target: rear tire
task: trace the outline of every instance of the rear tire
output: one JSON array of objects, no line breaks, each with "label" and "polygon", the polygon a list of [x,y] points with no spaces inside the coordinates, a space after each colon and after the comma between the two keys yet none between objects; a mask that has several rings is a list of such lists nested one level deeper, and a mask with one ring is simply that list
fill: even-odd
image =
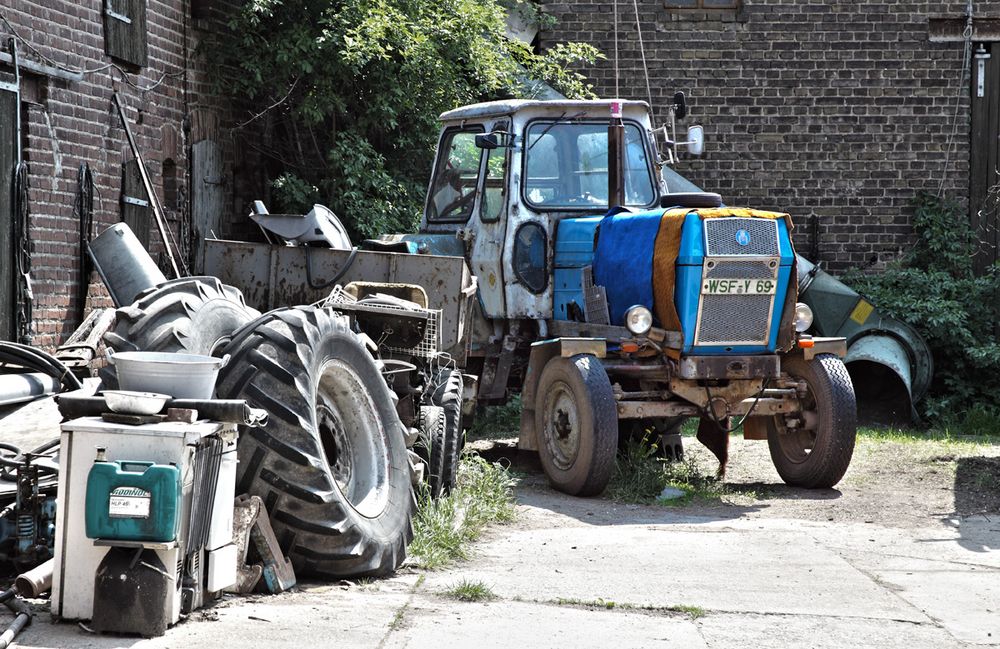
[{"label": "rear tire", "polygon": [[464,445],[464,434],[462,418],[462,406],[463,380],[461,372],[454,370],[441,372],[438,376],[439,384],[432,396],[433,403],[444,409],[446,429],[444,442],[443,491],[448,493],[455,487],[461,450]]},{"label": "rear tire", "polygon": [[445,453],[447,423],[444,409],[438,406],[420,406],[420,436],[415,449],[418,454],[427,464],[427,471],[426,482],[432,498],[438,498],[443,494],[445,483]]},{"label": "rear tire", "polygon": [[794,378],[804,380],[808,385],[808,394],[800,399],[802,410],[815,420],[814,428],[790,427],[785,424],[791,416],[777,415],[768,419],[768,445],[775,468],[783,480],[790,485],[808,488],[831,488],[839,482],[849,467],[856,439],[856,399],[850,377],[841,359],[831,354],[819,354],[811,361],[807,361],[801,356],[789,356],[782,360],[783,370]]},{"label": "rear tire", "polygon": [[609,379],[599,359],[589,355],[581,354],[569,358],[557,357],[548,362],[541,373],[535,399],[535,424],[541,463],[552,486],[556,489],[572,495],[591,496],[603,493],[614,470],[618,433],[617,409]]},{"label": "rear tire", "polygon": [[134,304],[117,309],[115,327],[103,337],[105,342],[117,352],[136,351],[169,352],[183,352],[212,356],[227,343],[235,331],[260,315],[257,311],[247,306],[239,290],[223,284],[215,277],[189,277],[166,282],[140,295]]},{"label": "rear tire", "polygon": [[412,537],[411,522],[414,504],[405,438],[387,386],[372,357],[350,328],[348,319],[329,310],[303,307],[277,311],[224,351],[233,356],[220,377],[218,392],[221,398],[247,399],[251,406],[266,409],[271,417],[265,428],[241,428],[237,492],[258,495],[264,500],[278,541],[298,574],[338,578],[390,574],[404,559],[406,545]]}]

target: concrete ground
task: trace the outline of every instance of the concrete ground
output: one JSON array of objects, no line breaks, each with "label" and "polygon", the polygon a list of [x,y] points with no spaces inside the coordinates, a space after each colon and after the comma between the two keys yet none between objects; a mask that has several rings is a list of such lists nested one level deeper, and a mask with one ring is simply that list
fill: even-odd
[{"label": "concrete ground", "polygon": [[[200,646],[207,649],[255,644],[271,647],[401,647],[443,649],[470,647],[607,647],[746,648],[815,647],[946,648],[1000,646],[1000,515],[940,513],[895,523],[876,515],[840,517],[837,509],[852,510],[852,491],[779,493],[779,497],[710,508],[625,505],[604,499],[577,499],[553,492],[530,467],[517,486],[518,516],[513,524],[493,528],[472,549],[472,559],[441,571],[402,570],[395,578],[369,583],[303,584],[299,591],[276,596],[230,597],[169,630],[164,637],[149,640],[93,635],[77,624],[52,624],[42,602],[34,624],[17,639],[21,647],[163,648]],[[461,582],[486,585],[497,597],[487,602],[458,602],[447,593]],[[746,484],[775,483],[763,458],[751,458]]]},{"label": "concrete ground", "polygon": [[[978,516],[933,528],[900,530],[867,523],[848,524],[717,516],[691,516],[661,507],[626,506],[602,500],[580,500],[552,493],[542,485],[529,484],[519,490],[519,516],[516,524],[495,529],[475,546],[473,560],[436,573],[408,570],[391,579],[368,584],[306,584],[300,592],[271,597],[230,598],[152,640],[97,636],[73,624],[51,624],[44,612],[19,640],[22,647],[223,647],[253,643],[278,648],[312,646],[441,648],[526,646],[723,648],[728,647],[877,647],[909,649],[1000,645],[1000,553],[993,551],[1000,539],[1000,521]],[[451,599],[446,592],[462,581],[485,584],[498,596],[494,601],[467,603]]]}]

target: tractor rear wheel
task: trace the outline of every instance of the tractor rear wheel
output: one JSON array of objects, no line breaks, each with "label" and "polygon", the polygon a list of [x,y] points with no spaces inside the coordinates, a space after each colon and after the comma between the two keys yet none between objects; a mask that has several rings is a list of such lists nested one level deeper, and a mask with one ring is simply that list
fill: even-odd
[{"label": "tractor rear wheel", "polygon": [[462,373],[456,370],[445,370],[438,375],[438,385],[432,396],[433,403],[444,409],[446,427],[445,431],[444,448],[443,489],[445,493],[450,492],[455,486],[461,450],[464,442],[464,434],[462,418],[462,405],[463,383]]},{"label": "tractor rear wheel", "polygon": [[247,399],[251,406],[266,409],[271,416],[267,427],[241,429],[237,491],[262,497],[279,543],[299,574],[338,578],[389,574],[401,564],[412,533],[413,495],[403,427],[394,408],[387,385],[371,355],[350,328],[348,319],[326,309],[302,307],[275,311],[258,321],[250,332],[239,332],[225,351],[233,357],[220,376],[218,391],[221,398]]},{"label": "tractor rear wheel", "polygon": [[427,465],[426,482],[432,498],[438,498],[443,494],[445,482],[446,440],[447,423],[444,409],[439,406],[420,406],[420,435],[414,449]]},{"label": "tractor rear wheel", "polygon": [[215,277],[190,277],[169,281],[141,294],[133,304],[117,309],[115,327],[104,336],[104,341],[116,351],[184,352],[212,356],[231,339],[232,333],[261,314],[247,306],[239,290],[223,284]]},{"label": "tractor rear wheel", "polygon": [[768,419],[768,444],[773,463],[779,475],[789,485],[810,488],[831,488],[840,481],[850,464],[856,439],[856,400],[850,377],[841,359],[831,354],[819,354],[811,362],[798,355],[786,357],[782,363],[784,371],[794,378],[804,381],[808,387],[806,394],[800,397],[801,412],[790,415],[777,415]]},{"label": "tractor rear wheel", "polygon": [[539,457],[550,482],[555,489],[572,495],[591,496],[603,493],[614,470],[618,433],[617,411],[610,381],[599,359],[589,355],[580,354],[569,358],[557,357],[549,361],[544,367],[539,380],[535,400],[535,428],[538,439]]}]

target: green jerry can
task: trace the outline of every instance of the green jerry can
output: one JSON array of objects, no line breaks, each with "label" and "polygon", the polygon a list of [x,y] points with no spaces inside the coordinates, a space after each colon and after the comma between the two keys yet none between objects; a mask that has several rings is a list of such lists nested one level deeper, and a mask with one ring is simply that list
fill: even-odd
[{"label": "green jerry can", "polygon": [[87,484],[85,512],[86,534],[88,538],[127,541],[171,542],[175,540],[179,531],[182,494],[181,474],[177,466],[140,461],[106,461],[104,450],[99,448],[97,458],[89,473]]}]

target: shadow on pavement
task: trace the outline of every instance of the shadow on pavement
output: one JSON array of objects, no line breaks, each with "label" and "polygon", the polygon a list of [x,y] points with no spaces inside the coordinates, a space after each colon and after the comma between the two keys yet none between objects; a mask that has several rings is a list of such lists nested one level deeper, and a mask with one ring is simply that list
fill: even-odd
[{"label": "shadow on pavement", "polygon": [[954,483],[955,517],[945,520],[944,525],[957,529],[960,536],[958,542],[963,548],[976,552],[988,552],[1000,548],[1000,457],[971,456],[958,459]]},{"label": "shadow on pavement", "polygon": [[488,461],[501,463],[519,477],[517,496],[520,504],[552,510],[590,524],[604,525],[617,524],[642,524],[672,522],[695,523],[737,519],[766,509],[770,506],[766,501],[783,500],[806,501],[834,501],[842,497],[841,491],[834,489],[812,490],[788,486],[782,483],[752,482],[726,482],[736,491],[756,494],[751,503],[739,503],[716,501],[694,501],[676,505],[663,504],[651,505],[628,504],[604,498],[576,498],[558,492],[549,487],[536,452],[517,450],[516,440],[498,440],[487,445],[479,443],[477,450]]}]

